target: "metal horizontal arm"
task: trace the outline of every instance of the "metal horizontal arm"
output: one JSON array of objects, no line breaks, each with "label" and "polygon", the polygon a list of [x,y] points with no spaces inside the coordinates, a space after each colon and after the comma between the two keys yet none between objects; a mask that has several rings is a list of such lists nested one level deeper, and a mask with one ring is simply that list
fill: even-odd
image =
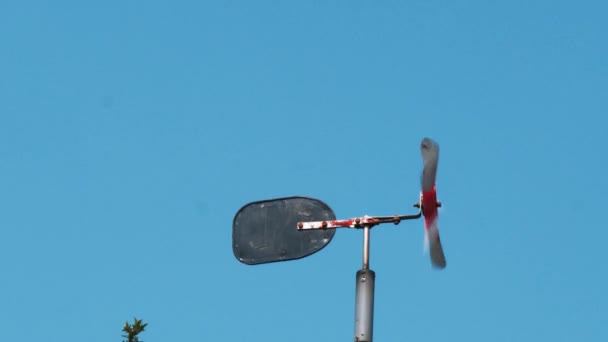
[{"label": "metal horizontal arm", "polygon": [[418,213],[411,215],[380,216],[376,217],[368,216],[359,217],[343,220],[314,221],[308,222],[298,222],[297,227],[298,230],[327,229],[344,228],[357,228],[370,227],[384,223],[392,223],[396,225],[400,223],[403,220],[417,219],[421,217],[422,211],[419,204],[415,204],[419,209]]}]

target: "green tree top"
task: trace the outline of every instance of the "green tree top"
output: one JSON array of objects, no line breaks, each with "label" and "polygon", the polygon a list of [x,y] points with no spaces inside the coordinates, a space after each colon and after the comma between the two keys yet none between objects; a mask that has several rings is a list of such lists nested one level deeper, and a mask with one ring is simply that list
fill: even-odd
[{"label": "green tree top", "polygon": [[[127,338],[126,342],[144,342],[139,340],[138,335],[139,333],[143,332],[148,323],[143,323],[142,320],[137,320],[135,317],[134,320],[133,324],[129,324],[128,320],[124,326],[122,330],[122,331],[126,333],[126,335],[122,335],[122,336]],[[125,342],[124,339],[123,342]]]}]

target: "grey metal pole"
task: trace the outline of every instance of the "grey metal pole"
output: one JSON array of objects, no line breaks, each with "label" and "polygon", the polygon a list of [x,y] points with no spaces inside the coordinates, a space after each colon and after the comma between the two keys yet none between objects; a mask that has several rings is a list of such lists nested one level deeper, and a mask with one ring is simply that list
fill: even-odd
[{"label": "grey metal pole", "polygon": [[356,278],[356,292],[355,315],[355,333],[354,342],[373,342],[373,323],[375,272],[369,269],[369,257],[370,231],[370,227],[364,227],[363,252],[363,266],[361,270],[357,271]]},{"label": "grey metal pole", "polygon": [[366,270],[369,269],[369,260],[370,240],[370,227],[366,226],[363,231],[364,234],[363,239],[363,256],[362,269]]}]

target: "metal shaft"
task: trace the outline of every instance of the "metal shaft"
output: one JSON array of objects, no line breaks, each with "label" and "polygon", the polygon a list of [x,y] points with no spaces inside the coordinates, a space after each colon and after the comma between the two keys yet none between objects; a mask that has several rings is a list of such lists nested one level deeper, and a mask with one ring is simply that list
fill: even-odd
[{"label": "metal shaft", "polygon": [[370,240],[370,228],[366,225],[363,229],[363,235],[364,233],[363,242],[363,260],[362,269],[365,270],[369,269],[369,262]]},{"label": "metal shaft", "polygon": [[375,272],[369,269],[369,253],[370,231],[370,227],[364,227],[363,262],[363,268],[357,272],[356,277],[355,329],[354,342],[372,342],[373,338],[374,293],[375,285]]}]

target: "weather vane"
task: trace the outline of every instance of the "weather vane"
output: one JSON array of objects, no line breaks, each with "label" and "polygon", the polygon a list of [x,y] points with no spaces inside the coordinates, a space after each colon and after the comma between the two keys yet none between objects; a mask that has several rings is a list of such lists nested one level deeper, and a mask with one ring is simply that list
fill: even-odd
[{"label": "weather vane", "polygon": [[356,274],[355,322],[355,331],[354,342],[373,341],[373,323],[375,272],[369,268],[370,248],[370,232],[372,227],[387,223],[398,224],[402,221],[424,217],[425,246],[429,249],[431,262],[434,268],[442,269],[447,266],[438,230],[438,208],[442,204],[437,200],[436,185],[436,177],[439,154],[439,144],[428,138],[424,138],[420,145],[423,164],[419,200],[414,206],[418,208],[417,214],[386,216],[366,216],[337,220],[333,211],[327,204],[317,199],[298,196],[281,198],[252,202],[242,207],[237,213],[233,222],[233,253],[240,262],[251,265],[299,259],[317,252],[331,242],[337,228],[363,229],[363,256],[362,267]]}]

